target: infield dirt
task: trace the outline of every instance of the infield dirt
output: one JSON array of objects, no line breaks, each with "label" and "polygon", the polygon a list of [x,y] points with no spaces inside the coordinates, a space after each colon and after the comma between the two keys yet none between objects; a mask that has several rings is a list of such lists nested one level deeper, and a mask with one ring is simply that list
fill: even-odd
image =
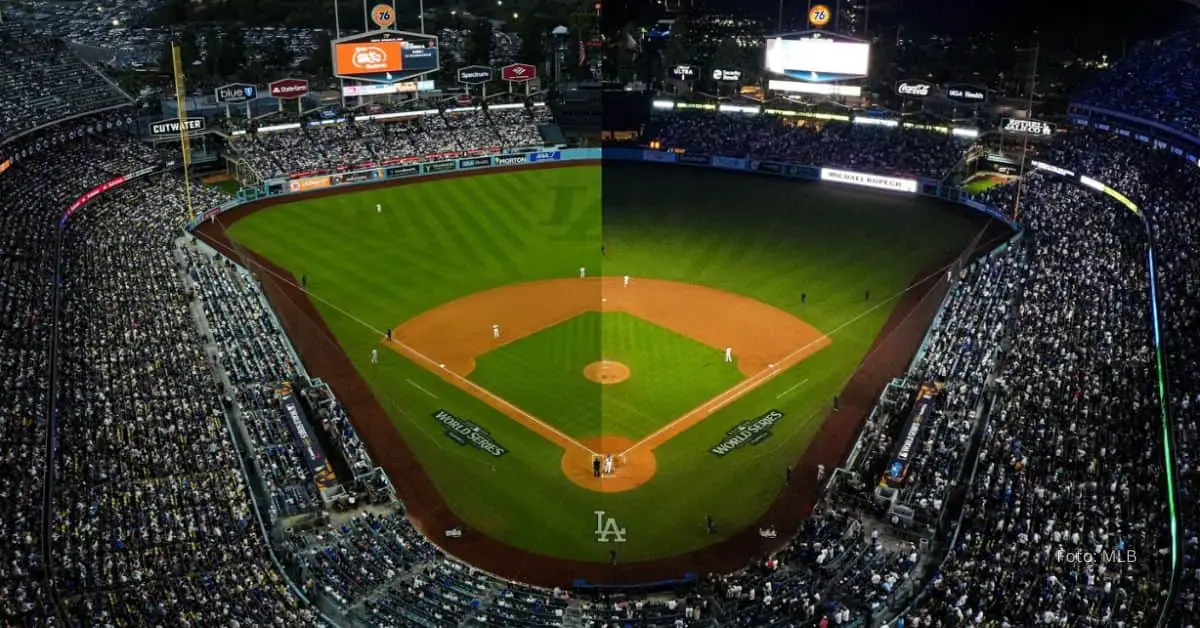
[{"label": "infield dirt", "polygon": [[[892,376],[901,372],[918,346],[947,288],[941,271],[948,259],[924,271],[912,288],[903,295],[864,360],[840,396],[841,411],[832,411],[795,467],[797,481],[785,485],[774,503],[758,522],[720,542],[691,553],[649,561],[611,564],[561,559],[523,551],[473,531],[451,511],[364,380],[360,376],[319,313],[295,278],[281,267],[230,242],[225,230],[242,217],[276,204],[292,202],[297,197],[280,197],[243,206],[199,227],[195,235],[253,271],[310,374],[325,380],[334,390],[375,460],[388,472],[410,519],[422,533],[449,553],[469,564],[504,577],[543,586],[571,586],[578,578],[593,583],[629,584],[677,578],[688,572],[698,575],[732,572],[788,542],[819,496],[815,476],[817,466],[836,468],[851,446],[876,397]],[[460,526],[468,533],[452,542],[442,538],[443,530]],[[765,539],[758,534],[761,527],[776,527],[778,539]],[[331,189],[303,196],[309,198],[344,193]],[[470,176],[474,173],[454,173],[436,178]],[[358,190],[395,185],[395,183],[354,188]],[[549,164],[545,167],[565,167],[569,164]]]}]

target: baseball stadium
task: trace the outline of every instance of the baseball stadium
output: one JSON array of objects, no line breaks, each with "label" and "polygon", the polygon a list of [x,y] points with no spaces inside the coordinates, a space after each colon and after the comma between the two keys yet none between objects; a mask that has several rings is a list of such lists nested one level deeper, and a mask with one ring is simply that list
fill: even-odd
[{"label": "baseball stadium", "polygon": [[210,626],[704,628],[727,627],[1192,626],[1197,615],[1197,456],[1200,133],[1190,114],[1200,30],[1194,20],[1097,65],[1060,100],[1036,100],[1038,63],[1062,64],[1063,50],[1029,49],[1029,91],[906,49],[900,31],[860,32],[853,3],[787,8],[806,28],[786,33],[785,18],[737,18],[667,3],[617,28],[600,4],[422,5],[415,20],[393,2],[320,10],[266,0],[249,15],[231,6],[138,0],[85,17],[54,3],[5,6],[0,35],[0,101],[0,497],[0,624],[16,626]]}]

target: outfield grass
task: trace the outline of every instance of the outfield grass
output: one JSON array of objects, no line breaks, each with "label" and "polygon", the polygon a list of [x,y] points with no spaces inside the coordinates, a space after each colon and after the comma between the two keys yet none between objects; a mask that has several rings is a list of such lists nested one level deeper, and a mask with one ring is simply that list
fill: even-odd
[{"label": "outfield grass", "polygon": [[[710,347],[629,314],[589,312],[492,351],[478,358],[470,379],[575,438],[583,439],[605,435],[623,436],[636,441],[744,379],[735,366],[723,363],[721,354]],[[620,361],[631,369],[631,378],[618,384],[600,385],[583,377],[584,366],[601,359]]]},{"label": "outfield grass", "polygon": [[[512,545],[543,554],[603,562],[609,549],[593,540],[593,509],[605,509],[630,530],[621,560],[660,557],[696,549],[754,522],[780,490],[785,468],[802,454],[824,417],[824,410],[863,358],[900,294],[921,270],[960,250],[981,226],[977,218],[924,199],[708,170],[607,164],[584,167],[485,174],[468,179],[441,180],[301,201],[256,213],[233,225],[232,237],[297,275],[305,274],[315,302],[336,338],[381,402],[455,512],[475,528]],[[632,275],[698,283],[749,296],[792,313],[830,335],[833,344],[655,450],[659,472],[647,485],[626,493],[599,494],[576,487],[560,471],[561,450],[393,351],[380,352],[380,365],[368,364],[382,331],[432,307],[487,288],[530,280],[574,276],[582,264],[590,275]],[[692,386],[701,400],[722,381],[681,363],[691,360],[684,345],[652,339],[660,332],[604,315],[602,321],[550,329],[480,359],[472,379],[500,387],[524,405],[570,406],[575,393],[583,396],[578,406],[598,408],[589,416],[562,416],[584,435],[589,424],[624,430],[646,429],[636,414],[672,416],[692,393],[655,397],[651,392]],[[511,453],[498,460],[450,443],[429,414],[445,408],[488,429]],[[720,458],[707,453],[734,424],[774,408],[786,413],[768,441]],[[606,352],[613,350],[633,369],[633,378],[600,394],[579,375],[589,347]],[[722,533],[715,538],[704,533],[704,515],[716,516]],[[621,413],[594,399],[618,398],[632,409]],[[669,369],[642,365],[673,362]],[[535,386],[542,377],[555,386]]]}]

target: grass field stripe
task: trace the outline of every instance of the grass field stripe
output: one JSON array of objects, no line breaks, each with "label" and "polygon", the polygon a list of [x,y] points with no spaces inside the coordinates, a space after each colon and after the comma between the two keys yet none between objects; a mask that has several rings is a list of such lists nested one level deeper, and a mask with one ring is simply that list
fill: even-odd
[{"label": "grass field stripe", "polygon": [[411,379],[406,378],[406,382],[410,384],[410,385],[426,394],[432,398],[438,399],[437,395],[426,389],[415,382]]},{"label": "grass field stripe", "polygon": [[[570,446],[577,447],[594,456],[599,454],[562,432],[462,376],[440,367],[437,362],[402,343],[392,340],[391,345],[401,348],[409,357],[428,364],[427,369],[435,373],[459,387],[471,392],[505,414],[513,411],[522,418],[522,422],[532,423],[555,437],[555,442],[565,450]],[[287,278],[251,260],[247,261],[281,281],[299,289],[312,298],[319,300],[367,329],[372,330],[382,338],[384,332],[316,294],[298,286]],[[226,248],[218,243],[214,243],[215,247]]]},{"label": "grass field stripe", "polygon": [[776,396],[776,399],[780,399],[793,391],[804,384],[808,382],[808,377],[795,384]]},{"label": "grass field stripe", "polygon": [[[746,379],[697,408],[665,425],[623,451],[620,455],[625,455],[634,450],[649,443],[653,448],[664,443],[703,419],[703,417],[724,407],[783,372],[801,355],[821,340],[817,339],[802,346],[779,362],[776,369],[767,368]],[[824,335],[822,339],[827,339],[928,281],[941,275],[954,264],[951,263],[930,274],[894,295],[878,303],[839,325]]]},{"label": "grass field stripe", "polygon": [[415,361],[427,363],[427,369],[454,385],[480,399],[494,408],[526,425],[533,431],[545,437],[549,434],[553,442],[565,450],[574,446],[594,456],[599,454],[551,425],[541,420],[479,385],[460,375],[442,367],[435,361],[403,343],[393,340],[390,344],[398,348],[406,355]]}]

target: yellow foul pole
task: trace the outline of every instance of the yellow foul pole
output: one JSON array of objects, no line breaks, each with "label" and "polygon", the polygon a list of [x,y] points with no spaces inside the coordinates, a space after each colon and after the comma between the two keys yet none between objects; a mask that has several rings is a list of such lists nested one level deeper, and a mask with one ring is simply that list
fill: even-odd
[{"label": "yellow foul pole", "polygon": [[186,200],[188,216],[190,220],[194,220],[195,216],[192,204],[190,177],[190,166],[191,160],[190,145],[187,124],[185,81],[181,58],[181,50],[178,42],[173,42],[172,47],[172,57],[178,117]]}]

